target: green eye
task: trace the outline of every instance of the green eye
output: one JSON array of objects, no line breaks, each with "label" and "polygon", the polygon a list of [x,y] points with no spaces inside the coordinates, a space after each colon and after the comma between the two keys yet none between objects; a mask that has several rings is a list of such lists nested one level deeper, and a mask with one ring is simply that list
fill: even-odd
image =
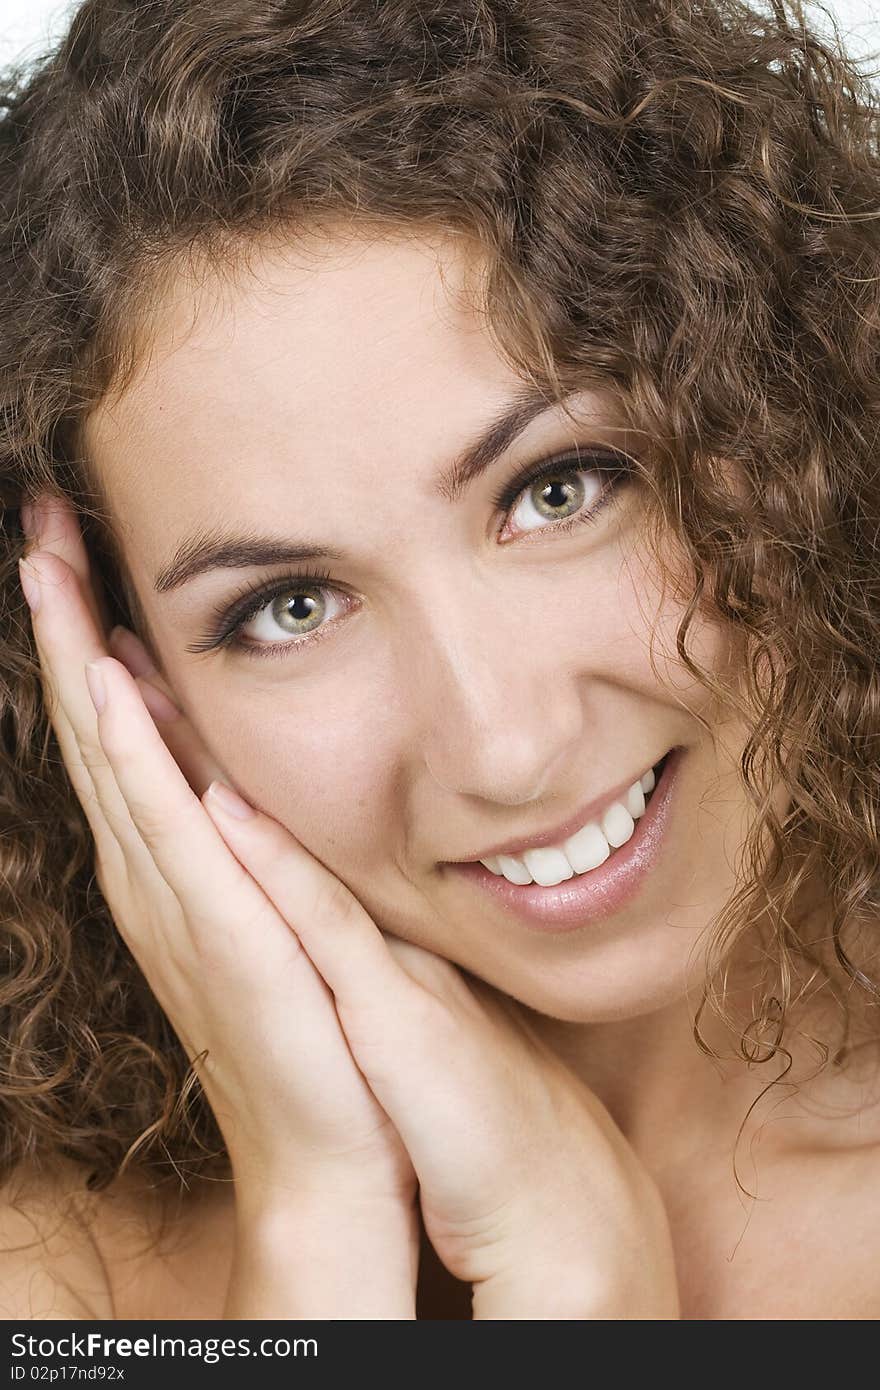
[{"label": "green eye", "polygon": [[498,508],[515,517],[523,505],[532,515],[537,524],[525,530],[539,530],[545,527],[567,531],[575,524],[592,521],[611,499],[614,494],[633,474],[631,462],[623,455],[594,455],[577,453],[530,468],[524,477],[514,478],[495,499]]},{"label": "green eye", "polygon": [[[531,485],[522,494],[523,500],[532,510],[540,522],[563,521],[577,514],[584,505],[588,495],[587,485],[577,472],[557,472]],[[521,502],[515,511],[523,507]]]}]

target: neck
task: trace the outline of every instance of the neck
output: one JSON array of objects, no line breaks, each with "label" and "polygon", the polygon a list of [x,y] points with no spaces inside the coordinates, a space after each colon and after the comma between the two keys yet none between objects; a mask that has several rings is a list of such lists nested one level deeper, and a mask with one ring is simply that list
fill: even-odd
[{"label": "neck", "polygon": [[861,1027],[853,992],[848,993],[849,1022],[831,987],[805,965],[803,981],[795,974],[779,1049],[770,1045],[779,1038],[777,1019],[766,1020],[763,1027],[748,1027],[755,1003],[763,996],[756,991],[757,966],[742,970],[724,997],[732,1016],[723,1018],[708,1003],[699,1015],[699,1032],[708,1053],[700,1047],[693,1031],[702,988],[639,1017],[583,1024],[560,1021],[527,1010],[529,1023],[597,1096],[648,1168],[680,1168],[693,1155],[703,1161],[713,1154],[727,1162],[749,1155],[749,1145],[760,1132],[763,1153],[846,1140],[866,1103],[878,1104],[872,1087],[878,1058],[877,1027]]}]

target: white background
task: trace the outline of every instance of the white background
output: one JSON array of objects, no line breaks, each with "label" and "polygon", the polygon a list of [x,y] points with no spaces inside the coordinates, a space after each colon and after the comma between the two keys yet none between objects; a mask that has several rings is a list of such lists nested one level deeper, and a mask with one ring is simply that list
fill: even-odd
[{"label": "white background", "polygon": [[[62,33],[71,14],[77,7],[79,0],[0,0],[0,65],[36,57],[47,43]],[[824,0],[825,7],[834,15],[841,29],[846,47],[861,62],[867,53],[877,52],[877,56],[865,66],[875,69],[880,67],[880,6],[880,0]],[[804,10],[820,31],[827,27],[824,16],[809,2]],[[770,13],[770,4],[756,0],[758,7]],[[880,84],[880,76],[874,80]]]},{"label": "white background", "polygon": [[0,0],[0,64],[5,64],[37,54],[48,37],[59,35],[65,29],[65,20],[77,6],[69,0]]}]

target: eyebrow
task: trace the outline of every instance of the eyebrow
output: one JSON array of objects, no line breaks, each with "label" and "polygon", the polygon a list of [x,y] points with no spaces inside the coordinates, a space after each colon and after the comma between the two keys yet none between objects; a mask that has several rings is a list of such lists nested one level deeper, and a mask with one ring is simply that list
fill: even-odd
[{"label": "eyebrow", "polygon": [[[341,553],[323,544],[285,540],[248,534],[232,534],[216,528],[208,531],[200,531],[181,543],[168,563],[161,568],[154,580],[155,591],[164,593],[177,589],[198,576],[217,568],[234,569],[296,563],[317,559],[343,560]],[[525,430],[535,418],[557,407],[576,392],[568,393],[560,400],[549,398],[535,386],[529,386],[522,389],[437,479],[434,491],[450,503],[457,501],[469,485],[495,462]]]}]

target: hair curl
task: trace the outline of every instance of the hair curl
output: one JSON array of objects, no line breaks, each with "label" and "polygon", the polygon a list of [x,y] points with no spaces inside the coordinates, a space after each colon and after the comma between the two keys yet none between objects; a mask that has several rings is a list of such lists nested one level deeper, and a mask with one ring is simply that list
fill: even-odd
[{"label": "hair curl", "polygon": [[[485,257],[484,313],[497,345],[516,369],[558,395],[591,382],[615,389],[653,445],[649,481],[663,525],[674,529],[690,566],[677,652],[692,676],[715,689],[686,647],[693,614],[708,610],[743,639],[743,703],[752,727],[739,772],[755,812],[739,889],[714,922],[704,1001],[722,1013],[732,952],[763,924],[764,982],[742,1041],[745,1058],[779,1052],[799,963],[849,1012],[845,993],[877,1001],[869,961],[880,913],[878,715],[880,630],[880,106],[877,93],[838,40],[820,40],[795,0],[766,14],[735,0],[411,0],[85,0],[63,41],[32,70],[8,73],[0,104],[0,488],[5,505],[0,570],[0,930],[4,947],[0,1175],[57,1154],[88,1169],[95,1192],[132,1164],[159,1185],[227,1170],[223,1139],[178,1039],[114,926],[96,882],[92,839],[43,706],[40,671],[15,566],[24,546],[16,508],[42,489],[74,498],[115,620],[144,631],[80,443],[89,409],[129,378],[163,282],[188,258],[236,266],[256,239],[340,220],[395,232],[437,229],[469,238]],[[805,884],[822,882],[830,960],[807,938],[795,908]],[[781,818],[770,797],[780,781],[791,801]],[[865,927],[865,960],[855,962],[853,941]]]}]

